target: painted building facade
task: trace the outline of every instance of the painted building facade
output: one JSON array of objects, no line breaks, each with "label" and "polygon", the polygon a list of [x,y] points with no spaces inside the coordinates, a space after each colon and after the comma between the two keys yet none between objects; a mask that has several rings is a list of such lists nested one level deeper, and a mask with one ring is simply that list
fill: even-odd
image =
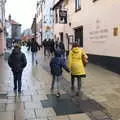
[{"label": "painted building facade", "polygon": [[53,12],[52,8],[55,0],[42,0],[38,2],[37,5],[37,31],[38,41],[43,41],[45,39],[50,39],[48,38],[52,39],[53,37]]},{"label": "painted building facade", "polygon": [[5,28],[5,8],[6,0],[0,0],[0,55],[3,54],[5,49],[6,49],[6,45],[5,34],[6,33]]},{"label": "painted building facade", "polygon": [[11,20],[12,30],[12,40],[16,42],[18,42],[20,40],[21,36],[21,24],[20,24],[13,20]]},{"label": "painted building facade", "polygon": [[10,14],[7,21],[6,19],[6,46],[7,48],[11,48],[12,46],[12,27],[11,22],[11,18]]},{"label": "painted building facade", "polygon": [[96,0],[98,1],[92,0],[87,1],[83,0],[69,0],[67,4],[65,5],[66,0],[61,0],[56,4],[54,6],[54,18],[56,9],[60,10],[66,10],[67,12],[67,24],[61,24],[60,22],[56,23],[54,23],[54,35],[60,37],[60,33],[63,33],[63,37],[65,45],[67,50],[68,48],[72,42],[77,41],[80,45],[82,47],[86,50],[89,56],[89,61],[103,66],[104,67],[120,74],[119,70],[120,66],[120,18],[118,14],[117,16],[118,11],[120,11],[120,1],[118,0]]},{"label": "painted building facade", "polygon": [[37,34],[36,32],[37,36],[37,40],[39,44],[42,44],[43,34],[43,30],[42,32],[43,26],[43,7],[42,6],[44,1],[42,0],[37,2],[37,6],[36,11],[37,11],[36,16],[36,24]]}]

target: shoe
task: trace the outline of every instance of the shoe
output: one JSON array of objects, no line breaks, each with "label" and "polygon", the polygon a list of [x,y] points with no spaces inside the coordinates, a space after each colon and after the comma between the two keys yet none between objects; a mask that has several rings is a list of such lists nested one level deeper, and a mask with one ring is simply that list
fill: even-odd
[{"label": "shoe", "polygon": [[16,94],[17,90],[17,89],[15,88],[13,89]]},{"label": "shoe", "polygon": [[38,63],[38,61],[36,61],[36,66]]},{"label": "shoe", "polygon": [[18,93],[21,94],[21,90],[18,90]]},{"label": "shoe", "polygon": [[18,89],[16,88],[12,89],[15,91]]},{"label": "shoe", "polygon": [[55,95],[58,97],[60,97],[61,96],[59,92]]}]

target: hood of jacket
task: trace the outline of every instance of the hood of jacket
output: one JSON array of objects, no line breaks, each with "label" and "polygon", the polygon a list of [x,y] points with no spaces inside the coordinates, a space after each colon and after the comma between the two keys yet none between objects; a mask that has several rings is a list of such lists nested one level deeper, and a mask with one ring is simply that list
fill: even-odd
[{"label": "hood of jacket", "polygon": [[72,52],[76,54],[81,52],[81,49],[78,47],[76,47],[72,49]]},{"label": "hood of jacket", "polygon": [[14,48],[12,52],[12,54],[17,55],[21,53],[21,52],[19,48]]}]

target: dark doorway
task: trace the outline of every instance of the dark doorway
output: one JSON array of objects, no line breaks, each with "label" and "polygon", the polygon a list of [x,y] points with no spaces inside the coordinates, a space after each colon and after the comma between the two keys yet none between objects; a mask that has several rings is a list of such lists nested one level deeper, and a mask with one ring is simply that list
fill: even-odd
[{"label": "dark doorway", "polygon": [[83,47],[83,26],[79,26],[81,27],[75,28],[75,41],[81,46],[79,47]]},{"label": "dark doorway", "polygon": [[58,33],[60,34],[60,41],[64,42],[63,41],[63,32]]}]

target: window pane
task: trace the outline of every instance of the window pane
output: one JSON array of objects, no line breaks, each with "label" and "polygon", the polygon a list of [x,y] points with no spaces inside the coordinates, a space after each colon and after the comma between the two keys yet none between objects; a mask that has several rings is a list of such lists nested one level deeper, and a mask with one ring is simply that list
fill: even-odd
[{"label": "window pane", "polygon": [[75,0],[75,8],[76,10],[80,9],[80,0]]},{"label": "window pane", "polygon": [[80,7],[80,0],[78,0],[78,10]]}]

